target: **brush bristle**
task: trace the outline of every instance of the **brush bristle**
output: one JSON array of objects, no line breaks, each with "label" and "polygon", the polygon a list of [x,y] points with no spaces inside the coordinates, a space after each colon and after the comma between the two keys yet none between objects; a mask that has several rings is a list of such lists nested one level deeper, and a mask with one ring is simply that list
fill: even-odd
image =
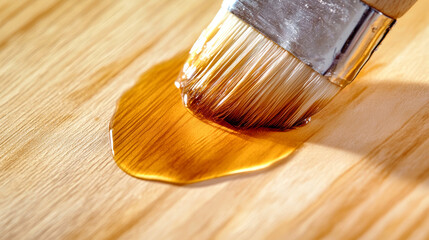
[{"label": "brush bristle", "polygon": [[190,55],[176,84],[181,89],[183,102],[195,115],[217,122],[225,122],[237,128],[264,128],[287,129],[300,124],[326,105],[341,89],[292,55],[229,12],[221,10],[209,26],[202,34],[191,50]]}]

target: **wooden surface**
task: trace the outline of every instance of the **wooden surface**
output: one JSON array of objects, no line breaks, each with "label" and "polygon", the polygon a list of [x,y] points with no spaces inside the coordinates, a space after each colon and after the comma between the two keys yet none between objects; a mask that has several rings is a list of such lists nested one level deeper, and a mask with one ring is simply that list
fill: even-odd
[{"label": "wooden surface", "polygon": [[418,1],[416,0],[364,0],[362,1],[377,9],[387,15],[396,19],[401,17]]},{"label": "wooden surface", "polygon": [[278,166],[254,173],[222,178],[188,186],[177,186],[135,179],[122,172],[111,158],[108,125],[119,96],[136,82],[141,74],[155,64],[168,59],[189,48],[217,11],[221,1],[173,0],[118,1],[114,0],[63,1],[53,0],[0,0],[0,239],[7,239],[314,239],[324,237],[330,239],[429,239],[429,66],[429,1],[419,1],[409,13],[402,18],[358,79],[344,90],[326,109],[316,116],[308,127],[313,136]]}]

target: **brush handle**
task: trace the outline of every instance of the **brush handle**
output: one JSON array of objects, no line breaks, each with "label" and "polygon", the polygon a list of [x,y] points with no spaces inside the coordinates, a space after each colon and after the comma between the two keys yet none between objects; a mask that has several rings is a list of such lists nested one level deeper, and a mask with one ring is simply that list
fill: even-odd
[{"label": "brush handle", "polygon": [[380,11],[386,15],[396,19],[399,18],[405,14],[417,1],[418,0],[361,0],[364,2],[374,8]]}]

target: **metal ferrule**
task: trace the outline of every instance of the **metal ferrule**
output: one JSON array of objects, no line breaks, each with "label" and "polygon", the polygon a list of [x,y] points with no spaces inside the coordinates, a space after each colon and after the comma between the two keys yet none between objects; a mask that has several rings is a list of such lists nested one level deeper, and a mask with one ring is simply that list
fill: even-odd
[{"label": "metal ferrule", "polygon": [[354,79],[396,21],[358,0],[225,0],[223,7],[270,39],[321,74],[329,78],[331,82],[343,87],[350,83]]}]

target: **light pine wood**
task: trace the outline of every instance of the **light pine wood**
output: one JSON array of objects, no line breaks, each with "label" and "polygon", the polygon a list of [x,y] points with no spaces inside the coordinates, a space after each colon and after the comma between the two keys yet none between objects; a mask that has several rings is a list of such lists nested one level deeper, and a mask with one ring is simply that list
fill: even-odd
[{"label": "light pine wood", "polygon": [[401,17],[418,1],[416,0],[363,0],[363,2],[365,2],[369,5],[377,9],[387,15],[396,19]]},{"label": "light pine wood", "polygon": [[108,125],[119,97],[136,82],[141,74],[155,64],[164,61],[189,48],[217,11],[221,1],[181,0],[148,0],[142,1],[112,0],[64,1],[48,0],[18,1],[0,0],[0,174],[0,239],[292,239],[315,239],[324,237],[330,239],[429,239],[429,44],[429,1],[420,1],[397,24],[358,79],[344,90],[307,126],[312,135],[299,149],[279,165],[263,171],[218,179],[187,186],[178,186],[135,179],[127,175],[117,167],[111,156]]}]

